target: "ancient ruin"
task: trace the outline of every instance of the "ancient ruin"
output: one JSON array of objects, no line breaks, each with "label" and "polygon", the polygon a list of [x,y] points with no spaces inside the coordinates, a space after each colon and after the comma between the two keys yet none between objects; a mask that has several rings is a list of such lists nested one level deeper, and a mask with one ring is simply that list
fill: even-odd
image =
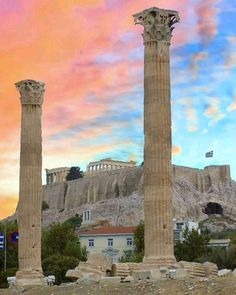
[{"label": "ancient ruin", "polygon": [[21,123],[21,138],[20,161],[20,177],[19,192],[18,215],[19,243],[18,248],[19,270],[16,274],[16,282],[18,286],[27,285],[34,285],[43,284],[43,276],[41,264],[41,217],[42,195],[42,145],[41,122],[41,117],[44,92],[44,83],[40,81],[30,80],[24,80],[16,83],[16,87],[20,94],[20,99],[22,108]]},{"label": "ancient ruin", "polygon": [[129,168],[135,167],[136,163],[135,161],[131,161],[127,162],[122,161],[114,160],[110,158],[106,158],[98,161],[90,162],[87,167],[86,175],[89,176],[95,175],[106,171],[116,170],[120,169]]},{"label": "ancient ruin", "polygon": [[145,49],[144,58],[144,135],[145,139],[144,156],[144,208],[145,230],[145,250],[144,263],[159,266],[169,266],[175,263],[173,243],[172,220],[172,203],[171,196],[172,186],[171,145],[171,117],[170,94],[170,77],[169,48],[174,24],[179,21],[179,17],[176,11],[161,9],[154,7],[143,11],[134,15],[135,23],[144,26],[144,31],[143,36]]},{"label": "ancient ruin", "polygon": [[53,184],[62,182],[66,181],[66,178],[70,171],[70,168],[68,167],[60,167],[58,168],[50,169],[46,169],[46,184]]}]

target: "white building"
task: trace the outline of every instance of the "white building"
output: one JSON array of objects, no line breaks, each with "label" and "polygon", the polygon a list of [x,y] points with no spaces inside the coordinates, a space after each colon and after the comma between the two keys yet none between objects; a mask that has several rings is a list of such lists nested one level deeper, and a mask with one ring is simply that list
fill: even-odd
[{"label": "white building", "polygon": [[120,258],[124,255],[124,251],[129,250],[133,250],[133,244],[134,232],[137,227],[100,227],[92,230],[84,231],[79,233],[81,246],[86,246],[87,252],[93,252],[111,256],[113,258],[113,262],[118,262]]},{"label": "white building", "polygon": [[222,249],[228,250],[230,245],[231,240],[229,239],[210,239],[210,242],[209,240],[208,246],[212,248],[219,247],[224,248]]},{"label": "white building", "polygon": [[173,226],[174,242],[176,243],[178,241],[183,241],[183,233],[186,228],[188,228],[190,232],[194,229],[198,231],[199,235],[200,233],[200,231],[198,222],[196,222],[189,220],[176,220],[174,217],[173,222]]}]

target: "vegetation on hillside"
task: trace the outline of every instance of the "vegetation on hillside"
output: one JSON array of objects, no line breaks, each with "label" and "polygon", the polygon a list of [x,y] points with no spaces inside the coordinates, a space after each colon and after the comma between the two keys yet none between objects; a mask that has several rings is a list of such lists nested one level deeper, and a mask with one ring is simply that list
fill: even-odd
[{"label": "vegetation on hillside", "polygon": [[66,177],[66,181],[69,181],[81,178],[83,178],[83,171],[80,170],[80,167],[76,166],[72,166],[74,167],[71,167],[69,172],[67,176]]},{"label": "vegetation on hillside", "polygon": [[64,222],[64,223],[69,224],[73,227],[75,228],[79,228],[81,226],[82,222],[82,215],[76,214],[75,215]]}]

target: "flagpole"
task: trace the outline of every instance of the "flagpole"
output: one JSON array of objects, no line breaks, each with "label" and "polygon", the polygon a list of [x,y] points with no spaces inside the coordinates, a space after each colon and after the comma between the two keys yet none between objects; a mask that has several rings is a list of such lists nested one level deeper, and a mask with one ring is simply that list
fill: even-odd
[{"label": "flagpole", "polygon": [[6,256],[7,250],[7,245],[6,230],[6,224],[4,227],[5,242],[4,244],[5,248],[5,252],[4,267],[4,271],[6,271],[7,259],[7,254]]}]

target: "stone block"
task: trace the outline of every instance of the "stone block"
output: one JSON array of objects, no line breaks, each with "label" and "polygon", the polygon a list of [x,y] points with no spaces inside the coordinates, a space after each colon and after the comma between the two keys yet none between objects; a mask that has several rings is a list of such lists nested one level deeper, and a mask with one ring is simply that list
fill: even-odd
[{"label": "stone block", "polygon": [[118,277],[104,277],[102,276],[100,280],[100,284],[103,285],[115,285],[120,284],[121,280],[121,277],[117,276]]},{"label": "stone block", "polygon": [[151,280],[156,281],[161,280],[162,276],[161,271],[160,273],[160,269],[152,269],[154,270],[150,270],[151,275],[150,278]]},{"label": "stone block", "polygon": [[145,281],[143,280],[151,279],[151,271],[147,270],[135,270],[134,272],[133,270],[132,276],[135,281],[139,281],[140,280]]},{"label": "stone block", "polygon": [[128,264],[124,263],[116,263],[112,265],[112,275],[115,276],[119,276],[123,279],[130,275],[130,270]]},{"label": "stone block", "polygon": [[102,268],[103,271],[109,270],[110,272],[112,268],[112,257],[103,255],[99,253],[92,253],[92,252],[88,254],[88,258],[87,263],[88,263],[99,266]]},{"label": "stone block", "polygon": [[221,269],[223,270],[219,270],[218,273],[218,277],[225,277],[228,276],[226,277],[231,276],[234,274],[232,274],[232,270],[228,269]]},{"label": "stone block", "polygon": [[124,278],[123,282],[126,283],[128,283],[134,281],[134,278],[130,275],[128,276],[125,278]]},{"label": "stone block", "polygon": [[179,268],[181,269],[176,269],[176,274],[175,279],[180,280],[184,280],[188,275],[186,270],[184,269],[183,269]]},{"label": "stone block", "polygon": [[174,279],[176,279],[176,269],[170,269],[169,272],[169,278]]},{"label": "stone block", "polygon": [[236,277],[236,267],[232,273],[233,276]]},{"label": "stone block", "polygon": [[97,284],[99,283],[101,279],[101,275],[94,273],[85,273],[84,272],[83,277],[79,278],[77,281],[78,284],[82,283],[89,284]]},{"label": "stone block", "polygon": [[214,263],[208,262],[206,262],[203,264],[205,268],[205,273],[207,277],[212,277],[217,276],[218,272],[218,268],[216,264]]},{"label": "stone block", "polygon": [[168,278],[169,276],[169,269],[166,267],[160,267],[160,271],[159,269],[161,277],[162,278]]},{"label": "stone block", "polygon": [[80,278],[80,273],[75,269],[71,270],[69,270],[67,271],[65,276],[70,279],[73,280],[78,280],[76,279]]},{"label": "stone block", "polygon": [[7,277],[7,281],[10,289],[11,288],[14,287],[16,284],[16,277],[15,276],[13,277]]}]

